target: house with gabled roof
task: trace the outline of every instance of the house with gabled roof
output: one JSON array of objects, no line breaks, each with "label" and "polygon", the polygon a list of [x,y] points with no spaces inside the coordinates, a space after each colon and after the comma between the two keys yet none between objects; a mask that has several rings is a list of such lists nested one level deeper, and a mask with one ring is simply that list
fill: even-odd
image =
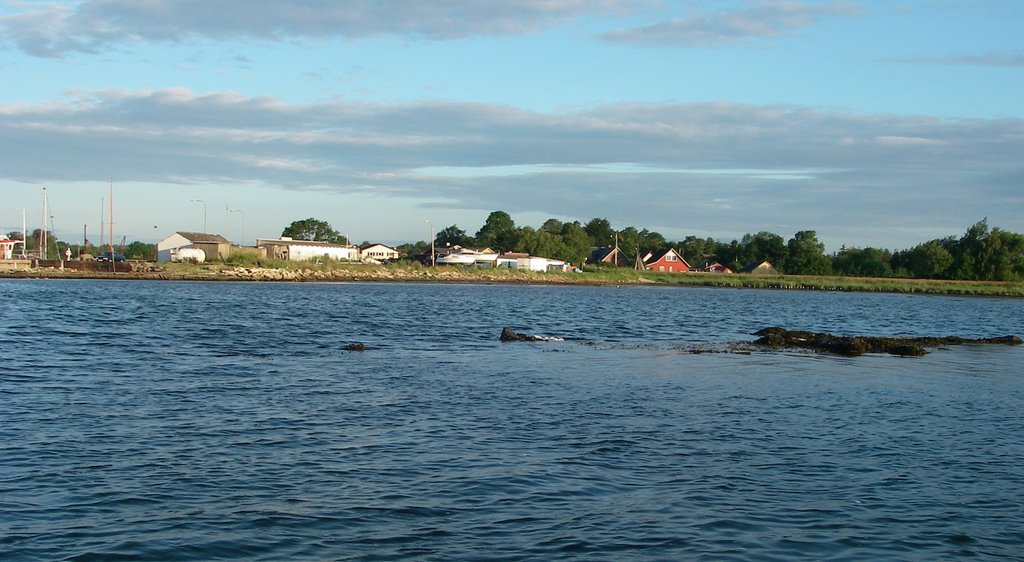
[{"label": "house with gabled roof", "polygon": [[613,264],[619,267],[623,267],[630,263],[625,253],[617,246],[615,247],[604,247],[592,248],[588,263],[596,264],[605,263]]},{"label": "house with gabled roof", "polygon": [[643,261],[643,266],[646,270],[662,272],[682,273],[690,271],[691,268],[687,261],[674,248],[668,248],[652,253],[650,252],[645,255]]},{"label": "house with gabled roof", "polygon": [[195,248],[203,251],[207,260],[224,259],[230,256],[232,243],[221,235],[197,232],[177,231],[157,243],[157,262],[177,261],[178,250],[186,248]]},{"label": "house with gabled roof", "polygon": [[400,254],[397,249],[380,243],[363,245],[359,250],[361,259],[368,259],[382,261],[394,260],[398,259]]},{"label": "house with gabled roof", "polygon": [[707,273],[730,274],[734,273],[731,269],[718,262],[705,262],[701,267],[694,270],[696,272]]},{"label": "house with gabled roof", "polygon": [[779,273],[772,264],[767,260],[761,260],[749,264],[740,269],[739,273],[751,274],[754,275],[774,275]]}]

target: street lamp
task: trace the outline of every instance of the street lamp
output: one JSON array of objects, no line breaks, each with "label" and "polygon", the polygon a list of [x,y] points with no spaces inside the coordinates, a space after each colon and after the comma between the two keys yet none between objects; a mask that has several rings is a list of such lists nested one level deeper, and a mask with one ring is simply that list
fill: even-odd
[{"label": "street lamp", "polygon": [[204,210],[204,225],[203,232],[207,234],[207,205],[204,200],[196,199],[192,199],[191,202],[198,202],[203,204]]},{"label": "street lamp", "polygon": [[240,245],[244,245],[245,233],[245,215],[243,211],[239,209],[238,209],[228,211],[234,213],[241,213],[242,219],[242,231]]},{"label": "street lamp", "polygon": [[432,267],[436,265],[435,254],[435,238],[433,226],[431,220],[425,220],[430,226],[430,235],[431,257],[431,265]]}]

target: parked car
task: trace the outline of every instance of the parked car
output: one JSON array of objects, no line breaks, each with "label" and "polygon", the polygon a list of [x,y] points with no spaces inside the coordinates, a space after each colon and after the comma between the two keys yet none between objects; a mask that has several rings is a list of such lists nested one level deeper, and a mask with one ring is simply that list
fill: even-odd
[{"label": "parked car", "polygon": [[105,262],[121,262],[125,261],[125,255],[115,252],[105,252],[96,257],[96,261]]}]

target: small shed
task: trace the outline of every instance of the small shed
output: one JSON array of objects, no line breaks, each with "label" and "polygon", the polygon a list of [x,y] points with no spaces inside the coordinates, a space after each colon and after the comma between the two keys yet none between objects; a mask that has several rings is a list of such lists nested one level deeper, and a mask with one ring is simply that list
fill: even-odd
[{"label": "small shed", "polygon": [[164,262],[177,261],[178,250],[185,248],[192,248],[203,250],[207,260],[220,260],[225,259],[231,255],[231,242],[222,236],[217,234],[181,231],[177,231],[157,243],[157,262]]}]

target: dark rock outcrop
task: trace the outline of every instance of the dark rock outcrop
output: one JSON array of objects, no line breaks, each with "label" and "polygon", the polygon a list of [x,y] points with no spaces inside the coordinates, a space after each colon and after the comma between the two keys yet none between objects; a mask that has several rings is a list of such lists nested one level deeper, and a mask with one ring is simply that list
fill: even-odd
[{"label": "dark rock outcrop", "polygon": [[519,341],[539,342],[542,341],[563,341],[561,338],[546,336],[531,335],[517,332],[508,327],[502,329],[500,337],[500,341],[504,342]]},{"label": "dark rock outcrop", "polygon": [[948,345],[973,344],[991,344],[1018,345],[1022,343],[1021,337],[1013,336],[973,339],[954,336],[938,337],[890,337],[838,336],[833,334],[802,331],[792,331],[777,327],[770,327],[758,331],[753,334],[761,337],[753,345],[772,349],[795,348],[807,349],[846,356],[857,356],[867,353],[886,353],[903,356],[920,356],[927,353],[926,349]]},{"label": "dark rock outcrop", "polygon": [[352,343],[345,346],[344,349],[345,351],[356,352],[361,352],[366,350],[366,346],[362,343]]}]

